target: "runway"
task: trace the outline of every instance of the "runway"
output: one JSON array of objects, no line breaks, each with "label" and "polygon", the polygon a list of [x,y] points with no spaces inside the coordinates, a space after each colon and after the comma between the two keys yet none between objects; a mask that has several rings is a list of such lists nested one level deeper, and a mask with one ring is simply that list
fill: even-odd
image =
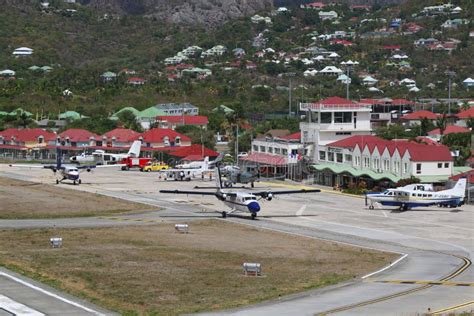
[{"label": "runway", "polygon": [[[474,310],[474,286],[468,285],[474,283],[474,270],[471,262],[474,252],[474,206],[463,206],[461,210],[430,208],[399,213],[388,210],[366,210],[363,199],[327,192],[313,194],[282,196],[272,202],[264,202],[258,220],[252,221],[245,217],[227,217],[226,221],[312,238],[316,238],[397,253],[406,257],[385,270],[365,278],[330,287],[307,292],[252,306],[212,314],[257,315],[313,315],[319,313],[345,315],[392,315]],[[122,225],[147,225],[159,222],[174,222],[212,217],[219,218],[215,211],[224,210],[224,206],[213,197],[190,197],[159,194],[159,189],[190,189],[194,183],[169,182],[159,181],[155,173],[119,172],[112,169],[83,175],[83,186],[59,185],[67,189],[83,190],[152,205],[151,211],[138,214],[96,218],[61,219],[55,220],[0,220],[1,229],[44,227],[80,227]],[[4,166],[0,167],[0,175],[51,184],[51,175],[40,170],[28,170],[28,175],[23,171]],[[162,209],[155,212],[154,207]],[[278,190],[281,184],[273,189]]]}]

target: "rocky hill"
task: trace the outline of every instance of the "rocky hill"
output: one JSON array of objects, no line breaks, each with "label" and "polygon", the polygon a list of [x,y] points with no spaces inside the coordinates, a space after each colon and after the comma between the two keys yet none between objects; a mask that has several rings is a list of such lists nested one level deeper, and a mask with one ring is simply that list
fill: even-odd
[{"label": "rocky hill", "polygon": [[253,14],[258,11],[270,8],[272,5],[272,0],[193,0],[189,1],[179,0],[174,1],[160,0],[81,0],[80,3],[87,6],[103,10],[109,10],[115,13],[122,14],[142,15],[151,16],[163,21],[184,24],[197,24],[209,26],[215,26],[229,20]]}]

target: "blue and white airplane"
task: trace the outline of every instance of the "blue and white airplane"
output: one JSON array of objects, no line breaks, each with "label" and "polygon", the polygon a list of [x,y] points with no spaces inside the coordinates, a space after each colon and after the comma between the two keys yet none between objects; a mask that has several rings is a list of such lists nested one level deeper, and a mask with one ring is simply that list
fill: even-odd
[{"label": "blue and white airplane", "polygon": [[320,192],[320,189],[300,190],[274,191],[269,190],[263,191],[243,191],[224,189],[222,185],[220,170],[219,165],[216,166],[217,178],[216,184],[218,185],[216,192],[196,191],[166,190],[160,190],[160,193],[195,195],[205,195],[214,196],[230,208],[230,212],[224,211],[221,212],[223,218],[226,218],[227,214],[230,214],[234,212],[239,212],[250,213],[252,219],[256,219],[258,211],[262,210],[258,200],[264,199],[268,201],[271,201],[275,195],[305,193],[313,193]]},{"label": "blue and white airplane", "polygon": [[401,211],[405,211],[412,208],[417,207],[437,205],[437,206],[456,207],[461,206],[464,202],[467,180],[466,178],[460,178],[453,188],[437,192],[433,191],[430,185],[427,190],[423,185],[411,185],[394,189],[387,189],[386,191],[379,193],[367,193],[367,198],[370,202],[369,209],[374,209],[374,203],[378,203],[385,206],[398,206]]},{"label": "blue and white airplane", "polygon": [[90,172],[93,168],[111,167],[115,167],[118,165],[103,165],[99,166],[93,165],[83,165],[79,166],[70,164],[62,164],[62,153],[60,148],[58,147],[56,151],[56,164],[45,165],[27,164],[10,164],[9,167],[30,168],[34,168],[47,169],[52,170],[57,177],[56,184],[62,183],[62,181],[67,180],[72,181],[74,185],[82,183],[80,176],[80,171],[85,171]]}]

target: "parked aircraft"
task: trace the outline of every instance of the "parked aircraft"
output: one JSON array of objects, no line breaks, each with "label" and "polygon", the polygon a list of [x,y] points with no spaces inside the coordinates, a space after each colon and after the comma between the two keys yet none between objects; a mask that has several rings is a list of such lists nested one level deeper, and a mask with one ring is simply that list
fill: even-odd
[{"label": "parked aircraft", "polygon": [[207,195],[214,196],[230,208],[230,212],[222,211],[222,217],[226,219],[226,215],[234,212],[243,212],[250,213],[252,219],[256,218],[257,214],[261,209],[260,205],[258,201],[262,199],[269,201],[271,201],[275,195],[320,192],[318,189],[304,190],[306,189],[298,190],[276,191],[267,190],[263,191],[241,191],[226,189],[223,188],[221,178],[220,169],[218,165],[216,169],[217,175],[216,184],[218,185],[216,192],[204,191],[192,191],[170,190],[160,190],[160,193],[195,195]]},{"label": "parked aircraft", "polygon": [[9,167],[32,168],[36,168],[47,169],[52,170],[57,177],[56,184],[62,183],[63,180],[68,180],[72,181],[74,185],[82,183],[80,176],[80,171],[85,171],[89,172],[93,169],[99,167],[109,167],[107,166],[85,165],[76,166],[78,165],[62,164],[62,160],[61,158],[62,154],[60,148],[57,148],[56,157],[56,164],[46,165],[24,164],[10,164]]},{"label": "parked aircraft", "polygon": [[119,154],[107,153],[103,150],[96,150],[91,155],[83,153],[79,155],[71,157],[70,160],[73,163],[85,163],[94,162],[102,164],[113,163],[119,163],[125,158],[135,158],[139,157],[141,148],[141,142],[142,141],[138,140],[133,142],[129,150],[126,154]]},{"label": "parked aircraft", "polygon": [[158,171],[165,176],[165,180],[185,181],[189,181],[193,179],[199,178],[203,178],[206,172],[210,172],[209,165],[208,156],[198,168],[175,168]]},{"label": "parked aircraft", "polygon": [[202,161],[192,161],[187,163],[179,164],[174,167],[177,169],[199,169],[203,167],[205,164],[208,167],[214,163],[210,162],[212,163],[209,162],[209,157],[204,157],[206,158]]},{"label": "parked aircraft", "polygon": [[233,187],[231,186],[238,183],[242,184],[246,184],[250,183],[252,188],[254,187],[254,183],[259,181],[260,177],[258,170],[255,172],[246,171],[242,171],[239,167],[235,166],[226,166],[221,168],[221,173],[227,178],[223,183],[224,187]]},{"label": "parked aircraft", "polygon": [[465,197],[466,185],[466,178],[460,178],[452,189],[435,192],[431,185],[426,185],[414,184],[394,189],[388,189],[381,193],[367,193],[367,198],[370,202],[369,209],[374,209],[374,203],[379,203],[385,206],[398,206],[401,211],[405,211],[414,207],[428,206],[435,205],[442,206],[457,207],[462,205]]}]

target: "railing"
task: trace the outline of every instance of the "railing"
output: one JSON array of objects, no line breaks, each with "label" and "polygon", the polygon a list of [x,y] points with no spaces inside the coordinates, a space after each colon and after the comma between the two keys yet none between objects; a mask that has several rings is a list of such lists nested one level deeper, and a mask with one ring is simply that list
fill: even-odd
[{"label": "railing", "polygon": [[362,109],[371,110],[371,105],[365,104],[343,104],[327,105],[319,103],[300,103],[300,110],[303,111],[307,111],[308,109],[313,110],[347,110]]}]

